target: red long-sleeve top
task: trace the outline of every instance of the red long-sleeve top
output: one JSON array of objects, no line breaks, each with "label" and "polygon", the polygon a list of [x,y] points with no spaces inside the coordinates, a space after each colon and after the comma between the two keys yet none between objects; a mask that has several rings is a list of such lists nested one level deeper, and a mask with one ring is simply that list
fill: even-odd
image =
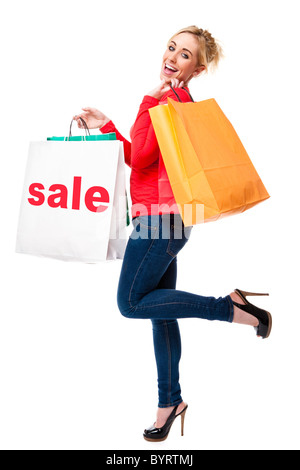
[{"label": "red long-sleeve top", "polygon": [[[167,97],[178,100],[172,89],[163,96],[160,101],[150,96],[145,96],[141,104],[134,124],[131,129],[130,134],[131,142],[125,139],[117,129],[112,121],[110,121],[100,129],[102,133],[106,133],[115,132],[118,140],[122,141],[124,145],[125,162],[131,168],[130,183],[130,191],[132,203],[131,212],[133,218],[140,215],[156,215],[168,213],[179,213],[160,152],[157,140],[148,110],[160,104],[167,104]],[[178,88],[176,92],[182,102],[190,102],[191,100],[189,95],[185,90]],[[160,197],[163,192],[164,198]]]}]

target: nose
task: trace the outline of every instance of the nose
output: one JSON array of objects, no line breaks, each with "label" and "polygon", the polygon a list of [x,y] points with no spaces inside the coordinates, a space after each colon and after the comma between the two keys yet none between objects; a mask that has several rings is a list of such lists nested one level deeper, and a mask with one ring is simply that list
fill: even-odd
[{"label": "nose", "polygon": [[168,57],[168,60],[173,63],[175,64],[177,60],[176,59],[176,51],[172,52],[171,50],[170,53]]}]

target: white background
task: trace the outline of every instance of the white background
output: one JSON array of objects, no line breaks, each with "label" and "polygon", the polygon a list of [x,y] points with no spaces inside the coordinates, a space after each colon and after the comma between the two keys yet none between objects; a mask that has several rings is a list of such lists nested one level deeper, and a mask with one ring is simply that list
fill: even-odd
[{"label": "white background", "polygon": [[[200,449],[299,449],[299,224],[299,67],[298,2],[290,0],[164,1],[45,1],[7,2],[1,9],[1,134],[0,185],[1,197],[0,444],[1,449]],[[194,228],[190,241],[178,257],[178,288],[205,295],[224,296],[236,288],[271,292],[269,297],[256,302],[273,313],[274,332],[268,341],[257,340],[253,328],[196,320],[180,321],[183,345],[181,380],[184,400],[189,403],[185,437],[181,439],[179,420],[174,426],[167,442],[152,445],[143,441],[143,429],[154,422],[157,402],[156,374],[150,321],[128,320],[119,315],[116,302],[116,290],[122,261],[93,265],[58,262],[14,253],[18,214],[29,141],[43,140],[50,135],[66,135],[72,116],[86,106],[96,106],[113,119],[122,133],[127,137],[143,96],[158,84],[161,59],[167,41],[176,31],[191,24],[208,29],[222,43],[226,56],[216,73],[201,77],[189,86],[196,100],[214,97],[235,127],[271,196],[269,200],[244,214]]]}]

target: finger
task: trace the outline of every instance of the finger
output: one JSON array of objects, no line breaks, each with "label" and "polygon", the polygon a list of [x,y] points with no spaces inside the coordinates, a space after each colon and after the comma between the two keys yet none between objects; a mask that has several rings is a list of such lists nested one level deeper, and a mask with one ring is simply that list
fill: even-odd
[{"label": "finger", "polygon": [[80,122],[81,119],[86,120],[88,117],[88,113],[82,113],[78,115],[77,115],[74,117],[77,122]]},{"label": "finger", "polygon": [[82,125],[82,119],[84,119],[82,115],[78,115],[76,120],[78,124],[78,125]]},{"label": "finger", "polygon": [[171,89],[170,85],[169,84],[165,84],[165,85],[161,90],[161,92],[165,93]]},{"label": "finger", "polygon": [[86,125],[83,123],[86,123],[86,120],[82,118],[83,119],[79,121],[80,128],[82,128]]},{"label": "finger", "polygon": [[171,90],[170,86],[167,87],[162,90],[163,95]]},{"label": "finger", "polygon": [[179,89],[180,88],[184,86],[184,81],[181,81],[179,85]]}]

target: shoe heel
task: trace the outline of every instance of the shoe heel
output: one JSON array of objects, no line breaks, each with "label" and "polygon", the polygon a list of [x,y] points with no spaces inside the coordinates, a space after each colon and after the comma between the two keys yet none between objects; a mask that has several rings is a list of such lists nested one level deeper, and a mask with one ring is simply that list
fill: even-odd
[{"label": "shoe heel", "polygon": [[181,435],[183,438],[184,434],[184,425],[185,421],[186,409],[183,414],[181,416]]},{"label": "shoe heel", "polygon": [[240,293],[245,297],[252,296],[269,296],[269,293],[257,293],[249,292],[238,289],[235,290]]}]

